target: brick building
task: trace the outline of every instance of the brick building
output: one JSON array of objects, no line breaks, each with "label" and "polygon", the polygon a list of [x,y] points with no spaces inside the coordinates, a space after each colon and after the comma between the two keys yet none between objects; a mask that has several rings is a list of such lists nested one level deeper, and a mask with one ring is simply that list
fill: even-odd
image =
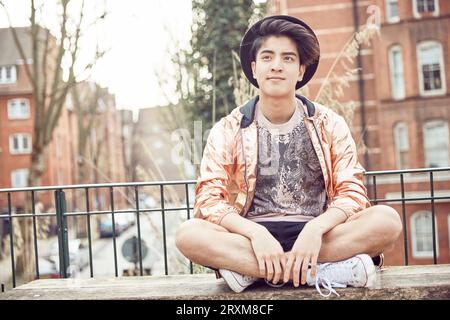
[{"label": "brick building", "polygon": [[[25,63],[31,66],[33,62],[31,56],[31,46],[27,28],[17,28],[18,36],[23,46],[27,60],[23,62],[15,45],[11,32],[8,28],[2,28],[0,32],[0,41],[2,48],[0,52],[0,187],[26,187],[31,158],[35,112],[35,103],[31,83],[25,71]],[[71,163],[72,155],[70,146],[71,134],[69,130],[69,110],[63,107],[60,119],[54,133],[54,137],[48,148],[48,155],[46,161],[46,170],[40,181],[40,185],[59,185],[72,183],[72,167]],[[13,206],[22,207],[23,195],[15,194],[13,200]],[[51,202],[51,198],[45,196],[42,200],[49,206]],[[5,199],[1,199],[1,207],[5,207]]]},{"label": "brick building", "polygon": [[[77,124],[77,116],[74,110],[70,93],[64,105],[47,152],[45,163],[45,171],[38,185],[43,186],[68,185],[78,183],[122,182],[126,181],[122,141],[122,134],[120,114],[116,108],[114,95],[110,94],[107,89],[101,88],[94,84],[82,83],[78,85],[84,95],[95,87],[99,96],[93,103],[98,104],[94,128],[89,140],[91,148],[86,162],[90,173],[85,180],[80,181],[78,174],[78,138],[79,128]],[[19,187],[26,187],[31,159],[33,137],[34,133],[35,103],[33,95],[32,85],[25,71],[25,63],[31,67],[33,63],[30,37],[28,28],[16,28],[18,38],[24,49],[26,60],[21,59],[9,28],[0,28],[0,184],[0,188]],[[36,203],[41,202],[45,211],[54,212],[54,196],[52,192],[37,192],[36,197]],[[84,210],[84,207],[78,206],[75,199],[77,195],[69,189],[66,193],[68,210]],[[103,208],[109,207],[107,192],[103,190],[97,193],[98,197],[94,197],[93,202],[94,207],[100,207],[100,201]],[[24,193],[12,193],[12,206],[17,209],[24,208]],[[8,204],[5,193],[0,199],[0,212],[6,212]],[[92,149],[102,147],[102,156],[92,161]],[[117,195],[117,207],[122,208],[125,203],[125,197]],[[0,224],[0,237],[5,236],[6,228]],[[55,40],[51,35],[50,40],[54,44]],[[42,72],[52,72],[47,69]],[[4,218],[1,223],[5,224]],[[48,59],[49,63],[53,60]]]},{"label": "brick building", "polygon": [[[441,0],[282,0],[268,0],[268,14],[288,14],[302,19],[316,31],[321,47],[321,59],[318,71],[308,86],[309,97],[314,99],[328,72],[349,39],[368,22],[380,24],[380,33],[372,41],[370,46],[362,46],[353,62],[353,67],[362,69],[351,80],[340,101],[356,101],[356,109],[352,126],[353,136],[358,137],[364,132],[367,152],[360,152],[360,161],[368,171],[441,167],[449,167],[449,141],[450,95],[447,87],[450,81],[450,42],[450,2]],[[408,264],[427,264],[433,262],[432,217],[430,200],[422,201],[408,201],[405,210]],[[449,245],[450,239],[450,205],[448,199],[435,200],[436,246],[438,263],[448,263],[450,259]],[[431,188],[429,173],[405,173],[404,177],[405,187],[405,198],[429,197]],[[400,178],[398,174],[378,176],[376,182],[378,199],[389,198],[401,198]],[[450,171],[433,174],[435,196],[450,196]],[[401,237],[392,251],[387,253],[387,264],[405,264],[404,241]],[[389,202],[393,206],[402,215],[401,202]],[[374,194],[371,179],[366,183],[372,198]]]}]

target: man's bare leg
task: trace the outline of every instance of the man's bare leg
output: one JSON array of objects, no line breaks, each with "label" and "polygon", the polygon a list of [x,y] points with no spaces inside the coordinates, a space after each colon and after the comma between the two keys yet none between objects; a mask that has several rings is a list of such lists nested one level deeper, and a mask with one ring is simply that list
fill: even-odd
[{"label": "man's bare leg", "polygon": [[402,223],[398,214],[393,208],[383,205],[378,205],[363,210],[351,217],[344,223],[337,226],[324,235],[322,239],[322,246],[319,253],[318,262],[331,262],[343,260],[362,253],[368,254],[369,256],[373,257],[391,249],[402,232]]},{"label": "man's bare leg", "polygon": [[184,255],[193,262],[202,265],[218,269],[221,268],[231,270],[243,274],[260,278],[258,264],[249,239],[241,235],[229,232],[224,227],[199,219],[190,219],[182,224],[177,231],[176,240],[176,246]]},{"label": "man's bare leg", "polygon": [[[319,262],[330,262],[343,260],[359,254],[364,253],[374,256],[391,248],[393,244],[400,234],[402,229],[402,224],[397,212],[389,206],[378,205],[368,208],[358,213],[343,224],[337,226],[323,236],[323,241],[319,256]],[[250,276],[259,277],[258,265],[249,239],[238,234],[231,233],[221,226],[199,219],[192,219],[184,223],[177,231],[176,244],[179,250],[188,258],[195,263],[209,267],[226,269]]]}]

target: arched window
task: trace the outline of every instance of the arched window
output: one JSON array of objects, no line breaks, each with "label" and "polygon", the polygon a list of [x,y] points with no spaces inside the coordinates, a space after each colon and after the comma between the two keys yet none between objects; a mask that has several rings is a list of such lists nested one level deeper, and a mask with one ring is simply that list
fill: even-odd
[{"label": "arched window", "polygon": [[[420,211],[415,213],[411,217],[411,230],[412,252],[413,257],[418,258],[428,258],[433,257],[433,245],[432,222],[432,216],[431,212],[425,211]],[[435,237],[436,253],[438,257],[439,251],[437,229],[437,224],[435,222],[436,232]]]},{"label": "arched window", "polygon": [[425,123],[423,127],[425,162],[425,167],[445,167],[449,165],[449,136],[448,125],[447,121],[441,120],[433,120]]},{"label": "arched window", "polygon": [[405,122],[400,122],[395,125],[394,130],[394,138],[396,153],[396,163],[398,169],[406,169],[408,166],[408,157],[409,145],[408,128]]},{"label": "arched window", "polygon": [[405,94],[404,75],[402,51],[400,45],[395,45],[389,49],[389,63],[390,69],[391,87],[392,97],[397,100],[403,99],[405,98]]},{"label": "arched window", "polygon": [[417,44],[417,50],[420,93],[422,96],[426,96],[444,94],[446,91],[445,75],[442,46],[439,42],[433,41],[425,41]]}]

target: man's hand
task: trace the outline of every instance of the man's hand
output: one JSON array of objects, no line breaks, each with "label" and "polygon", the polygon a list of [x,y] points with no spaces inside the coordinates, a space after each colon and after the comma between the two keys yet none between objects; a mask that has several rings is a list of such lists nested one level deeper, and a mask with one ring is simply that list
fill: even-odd
[{"label": "man's hand", "polygon": [[286,262],[286,257],[283,249],[280,244],[263,225],[256,223],[237,214],[227,214],[222,220],[221,225],[231,232],[243,235],[251,241],[252,248],[255,254],[258,264],[259,271],[261,278],[265,278],[269,281],[271,281],[276,284],[281,278]]},{"label": "man's hand", "polygon": [[272,283],[277,284],[281,278],[286,265],[286,256],[281,245],[270,233],[266,228],[262,227],[250,237],[251,243],[258,262],[259,270],[261,277],[267,279],[267,281],[272,281]]},{"label": "man's hand", "polygon": [[288,258],[284,272],[283,281],[287,283],[292,272],[293,277],[292,277],[295,288],[299,286],[299,277],[301,271],[301,283],[303,286],[306,282],[306,277],[309,264],[311,264],[311,276],[314,277],[316,273],[317,261],[322,242],[323,229],[314,224],[307,223],[299,235],[290,252],[286,254]]}]

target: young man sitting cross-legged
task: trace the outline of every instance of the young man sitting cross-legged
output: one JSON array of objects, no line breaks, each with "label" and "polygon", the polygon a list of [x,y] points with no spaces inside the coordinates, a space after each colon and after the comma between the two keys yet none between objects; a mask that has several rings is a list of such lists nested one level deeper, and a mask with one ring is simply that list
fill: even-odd
[{"label": "young man sitting cross-legged", "polygon": [[265,17],[251,27],[243,37],[240,54],[243,71],[252,84],[259,88],[259,95],[220,120],[212,129],[205,148],[196,190],[194,211],[195,217],[182,224],[177,231],[176,244],[179,250],[193,262],[216,269],[234,291],[240,292],[260,278],[273,285],[281,285],[291,280],[296,288],[300,284],[315,285],[319,292],[321,286],[336,294],[334,288],[349,286],[360,287],[369,286],[374,280],[376,268],[373,261],[380,265],[383,252],[391,248],[401,232],[402,226],[398,213],[390,207],[381,205],[371,206],[362,180],[364,171],[358,160],[356,146],[344,119],[328,108],[296,94],[296,90],[303,86],[311,79],[317,68],[320,54],[318,41],[310,27],[300,20],[289,16]]}]

